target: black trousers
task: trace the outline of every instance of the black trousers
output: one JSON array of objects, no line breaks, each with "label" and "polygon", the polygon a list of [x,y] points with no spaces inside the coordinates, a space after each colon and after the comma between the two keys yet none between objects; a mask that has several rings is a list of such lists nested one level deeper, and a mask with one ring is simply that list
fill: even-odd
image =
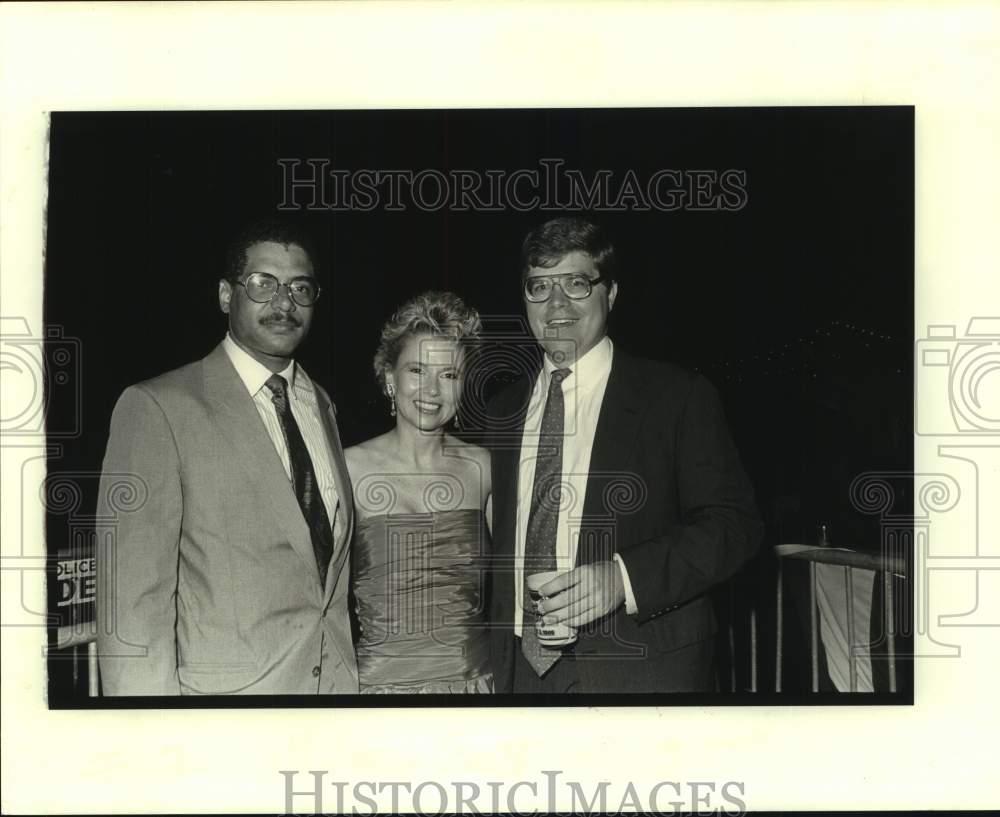
[{"label": "black trousers", "polygon": [[[624,661],[618,658],[575,654],[574,647],[567,648],[558,662],[541,678],[523,656],[520,639],[515,637],[513,673],[513,694],[594,693],[619,693],[626,692],[649,693],[712,693],[718,691],[714,663],[714,639],[710,638],[690,644],[676,650],[630,661]],[[586,679],[581,676],[581,666],[588,661],[605,661],[605,672],[595,674],[594,667],[587,667]]]}]

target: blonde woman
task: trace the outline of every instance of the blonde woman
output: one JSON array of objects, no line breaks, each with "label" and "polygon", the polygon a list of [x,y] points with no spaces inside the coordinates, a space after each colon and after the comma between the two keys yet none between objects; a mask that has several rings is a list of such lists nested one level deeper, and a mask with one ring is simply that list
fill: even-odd
[{"label": "blonde woman", "polygon": [[487,693],[493,691],[484,596],[489,541],[486,522],[490,492],[490,464],[488,451],[462,441],[446,430],[456,417],[469,358],[481,329],[479,314],[451,292],[427,292],[402,305],[384,326],[373,367],[396,423],[390,431],[347,450],[346,457],[355,492],[357,519],[352,558],[354,586],[361,632],[357,652],[362,693]]}]

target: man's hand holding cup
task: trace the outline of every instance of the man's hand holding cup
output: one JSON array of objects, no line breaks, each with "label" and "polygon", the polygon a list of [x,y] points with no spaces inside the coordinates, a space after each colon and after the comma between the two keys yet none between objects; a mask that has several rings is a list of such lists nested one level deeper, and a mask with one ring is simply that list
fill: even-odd
[{"label": "man's hand holding cup", "polygon": [[[529,575],[527,581],[537,619],[536,625],[539,641],[545,645],[559,646],[571,643],[576,640],[576,628],[602,617],[625,603],[624,585],[620,570],[614,562],[603,561],[594,564],[584,565],[568,571],[554,571]],[[569,640],[560,640],[569,634],[573,634]]]}]

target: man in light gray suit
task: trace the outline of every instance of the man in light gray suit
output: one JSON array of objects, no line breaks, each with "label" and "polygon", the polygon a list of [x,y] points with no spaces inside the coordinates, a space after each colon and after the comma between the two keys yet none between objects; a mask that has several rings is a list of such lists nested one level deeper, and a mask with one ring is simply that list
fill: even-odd
[{"label": "man in light gray suit", "polygon": [[[228,315],[229,331],[221,343],[203,359],[125,390],[113,413],[100,493],[98,608],[101,681],[104,695],[357,693],[359,687],[348,612],[348,549],[353,523],[352,493],[331,400],[292,358],[310,328],[319,291],[308,241],[288,224],[270,220],[253,225],[234,241],[218,292],[220,309]],[[120,510],[122,487],[136,489],[134,509]]]}]

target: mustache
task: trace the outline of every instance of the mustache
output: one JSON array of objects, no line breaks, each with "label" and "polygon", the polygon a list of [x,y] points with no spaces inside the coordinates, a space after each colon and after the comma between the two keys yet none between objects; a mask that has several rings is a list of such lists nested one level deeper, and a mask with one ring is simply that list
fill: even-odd
[{"label": "mustache", "polygon": [[281,324],[296,327],[301,326],[301,321],[293,316],[291,315],[272,314],[261,319],[260,323],[264,325]]}]

